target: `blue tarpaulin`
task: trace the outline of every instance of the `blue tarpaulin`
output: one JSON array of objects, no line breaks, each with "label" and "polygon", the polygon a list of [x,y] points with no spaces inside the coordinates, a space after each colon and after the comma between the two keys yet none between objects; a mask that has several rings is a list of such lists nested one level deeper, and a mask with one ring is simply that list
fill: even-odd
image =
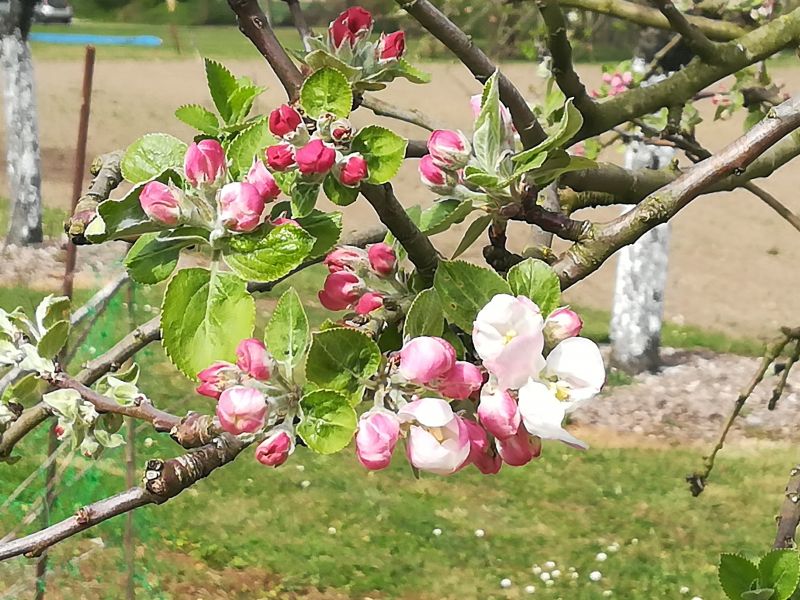
[{"label": "blue tarpaulin", "polygon": [[162,45],[162,39],[158,37],[148,35],[126,36],[81,34],[31,32],[28,37],[30,41],[57,44],[92,45],[124,45],[135,46],[156,47]]}]

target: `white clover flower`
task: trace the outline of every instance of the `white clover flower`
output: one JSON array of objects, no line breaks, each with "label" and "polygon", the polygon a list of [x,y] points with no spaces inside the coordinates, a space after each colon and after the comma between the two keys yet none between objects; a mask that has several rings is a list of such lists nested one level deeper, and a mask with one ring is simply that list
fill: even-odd
[{"label": "white clover flower", "polygon": [[476,529],[474,532],[475,537],[482,538],[485,536],[485,531],[482,529]]},{"label": "white clover flower", "polygon": [[589,575],[589,579],[592,581],[597,582],[601,580],[602,578],[602,573],[599,571],[592,571]]},{"label": "white clover flower", "polygon": [[551,579],[545,581],[545,585],[548,587],[552,587],[555,583],[555,581]]},{"label": "white clover flower", "polygon": [[295,466],[296,470],[303,472],[305,469],[304,465],[300,464],[299,464]]},{"label": "white clover flower", "polygon": [[546,561],[544,564],[544,568],[550,570],[556,567],[556,563],[553,561]]},{"label": "white clover flower", "polygon": [[300,485],[301,487],[301,488],[305,489],[309,487],[311,484],[312,483],[308,480],[303,480]]},{"label": "white clover flower", "polygon": [[557,578],[561,576],[561,572],[559,569],[555,569],[550,572],[552,578]]},{"label": "white clover flower", "polygon": [[606,553],[602,552],[601,552],[596,555],[595,559],[600,562],[602,562],[606,561],[608,557]]},{"label": "white clover flower", "polygon": [[615,542],[606,547],[609,552],[615,553],[619,551],[620,547],[620,545],[616,542]]},{"label": "white clover flower", "polygon": [[679,592],[681,595],[685,595],[689,593],[690,592],[690,588],[686,586],[681,586],[679,590]]},{"label": "white clover flower", "polygon": [[638,538],[634,538],[629,542],[633,545],[635,545],[639,543],[639,542]]},{"label": "white clover flower", "polygon": [[331,527],[328,528],[328,532],[330,535],[334,535],[337,533],[337,529],[336,528],[331,526]]},{"label": "white clover flower", "polygon": [[433,535],[437,537],[441,536],[442,534],[442,529],[438,528],[434,528],[432,532]]},{"label": "white clover flower", "polygon": [[533,565],[532,569],[531,570],[533,574],[538,576],[539,575],[542,573],[542,568],[538,565]]},{"label": "white clover flower", "polygon": [[574,580],[579,578],[579,574],[577,571],[573,571],[572,573],[571,571],[570,577]]},{"label": "white clover flower", "polygon": [[541,580],[546,582],[552,579],[550,573],[546,572],[542,572],[539,577],[540,577]]},{"label": "white clover flower", "polygon": [[612,590],[604,590],[602,594],[603,597],[611,597],[613,594]]},{"label": "white clover flower", "polygon": [[527,585],[524,589],[525,593],[530,594],[534,594],[536,590],[535,586],[531,585]]},{"label": "white clover flower", "polygon": [[505,578],[500,581],[500,584],[501,588],[506,589],[511,587],[512,583],[512,582],[509,578]]}]

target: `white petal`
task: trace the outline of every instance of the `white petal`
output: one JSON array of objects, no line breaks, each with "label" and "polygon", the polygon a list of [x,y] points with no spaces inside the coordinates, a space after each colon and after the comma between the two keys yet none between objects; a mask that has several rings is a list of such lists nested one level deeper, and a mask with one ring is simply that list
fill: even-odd
[{"label": "white petal", "polygon": [[585,443],[573,436],[562,427],[562,423],[566,414],[567,405],[557,399],[551,390],[546,385],[532,380],[519,390],[519,408],[525,428],[533,435],[546,439],[558,440],[575,447],[583,449],[588,447]]},{"label": "white petal", "polygon": [[570,386],[570,401],[577,402],[590,398],[598,393],[604,384],[606,374],[601,353],[596,344],[587,338],[574,337],[563,340],[551,351],[547,358],[546,372],[550,375],[554,375]]},{"label": "white petal", "polygon": [[444,400],[437,398],[423,398],[406,404],[398,412],[398,417],[404,422],[415,420],[421,424],[428,427],[444,427],[454,420],[454,414],[450,405]]},{"label": "white petal", "polygon": [[487,369],[497,378],[499,387],[506,389],[518,389],[530,379],[538,377],[545,365],[545,361],[542,354],[544,341],[543,336],[534,334],[529,336],[519,336],[510,341],[496,358],[484,362]]}]

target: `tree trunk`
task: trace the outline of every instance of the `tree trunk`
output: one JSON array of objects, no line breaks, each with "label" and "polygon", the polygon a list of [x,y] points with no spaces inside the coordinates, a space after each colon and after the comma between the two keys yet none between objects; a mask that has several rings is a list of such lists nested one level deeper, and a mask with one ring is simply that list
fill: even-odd
[{"label": "tree trunk", "polygon": [[[633,244],[622,249],[619,254],[610,332],[612,346],[611,365],[631,374],[658,369],[660,340],[668,261],[669,224],[665,223],[653,229]],[[673,157],[674,151],[670,148],[651,146],[634,140],[629,147],[626,156],[626,168],[632,169],[643,168],[659,169],[665,167]]]},{"label": "tree trunk", "polygon": [[0,59],[2,63],[7,146],[7,164],[11,198],[13,207],[7,241],[11,243],[26,244],[41,242],[43,238],[42,227],[41,186],[39,143],[32,58],[27,39],[33,2],[27,1],[23,4],[18,0],[11,0],[8,13],[0,14]]}]

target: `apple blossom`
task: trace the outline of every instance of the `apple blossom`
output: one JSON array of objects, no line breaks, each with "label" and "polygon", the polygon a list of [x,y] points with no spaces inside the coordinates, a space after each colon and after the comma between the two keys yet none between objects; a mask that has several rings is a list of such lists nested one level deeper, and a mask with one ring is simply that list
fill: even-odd
[{"label": "apple blossom", "polygon": [[218,399],[225,388],[228,381],[235,381],[235,376],[236,366],[230,363],[222,361],[218,361],[198,373],[197,378],[201,383],[196,389],[197,393],[213,398]]},{"label": "apple blossom", "polygon": [[330,310],[343,310],[357,302],[364,288],[363,281],[356,275],[348,271],[337,271],[328,275],[324,283],[323,288],[318,295],[320,301],[323,306]]},{"label": "apple blossom", "polygon": [[397,259],[394,249],[388,244],[383,242],[370,245],[367,248],[367,254],[370,266],[375,273],[382,276],[386,276],[391,275],[394,271]]},{"label": "apple blossom", "polygon": [[366,160],[359,154],[351,154],[344,159],[340,164],[340,168],[338,176],[339,181],[344,185],[350,187],[357,187],[367,176],[368,172]]},{"label": "apple blossom", "polygon": [[338,119],[330,124],[330,136],[334,142],[343,142],[349,140],[353,133],[353,129],[352,125],[348,119]]},{"label": "apple blossom", "polygon": [[452,345],[442,338],[425,336],[421,336],[407,341],[400,352],[400,358],[399,373],[406,379],[414,383],[424,385],[435,381],[446,375],[456,363],[456,352]]},{"label": "apple blossom", "polygon": [[507,294],[497,294],[479,312],[475,320],[473,330],[473,342],[477,353],[482,358],[487,369],[498,378],[498,386],[508,389],[517,389],[531,377],[537,375],[542,369],[545,363],[542,353],[544,347],[543,320],[537,305],[524,296],[514,297]]},{"label": "apple blossom", "polygon": [[[500,104],[500,114],[502,125],[503,123],[506,139],[506,143],[510,145],[513,143],[514,137],[516,130],[514,126],[510,111],[504,104]],[[470,106],[474,120],[477,119],[481,111],[482,94],[477,94],[470,97]]]},{"label": "apple blossom", "polygon": [[420,159],[418,167],[421,180],[424,185],[436,193],[444,195],[452,192],[457,182],[456,177],[435,164],[433,158],[429,155],[425,155]]},{"label": "apple blossom", "polygon": [[361,416],[355,440],[358,460],[362,465],[371,470],[379,470],[387,467],[390,463],[392,454],[400,435],[400,423],[396,415],[387,411],[379,410],[372,410]]},{"label": "apple blossom", "polygon": [[271,373],[272,360],[264,344],[261,340],[251,338],[240,341],[236,350],[237,360],[237,365],[243,372],[247,373],[252,377],[261,381],[269,381]]},{"label": "apple blossom", "polygon": [[478,367],[468,362],[462,361],[456,361],[453,367],[442,376],[437,383],[436,390],[447,398],[463,400],[469,398],[471,394],[479,389],[483,382],[483,375]]},{"label": "apple blossom", "polygon": [[560,401],[552,387],[539,382],[531,380],[519,390],[519,411],[523,421],[524,430],[543,439],[558,440],[575,448],[584,449],[588,447],[585,443],[573,436],[561,426],[567,413],[568,403]]},{"label": "apple blossom", "polygon": [[257,448],[255,454],[256,460],[262,464],[274,468],[284,464],[290,455],[294,452],[295,446],[294,438],[284,429],[275,429]]},{"label": "apple blossom", "polygon": [[464,134],[459,131],[453,130],[436,130],[431,133],[427,143],[427,147],[434,164],[444,169],[451,170],[455,170],[465,167],[470,158],[471,154],[471,147],[470,143]]},{"label": "apple blossom", "polygon": [[283,104],[272,111],[269,116],[269,129],[272,134],[278,137],[283,137],[297,130],[302,122],[302,117],[295,108],[287,104]]},{"label": "apple blossom", "polygon": [[498,439],[505,439],[517,434],[521,421],[517,403],[507,390],[500,389],[491,381],[485,385],[481,391],[477,414],[483,427]]},{"label": "apple blossom", "polygon": [[206,139],[190,145],[185,155],[184,162],[184,172],[187,180],[194,186],[198,186],[215,183],[226,172],[226,159],[224,151],[220,143],[213,139]]},{"label": "apple blossom", "polygon": [[253,388],[241,386],[234,386],[223,391],[219,399],[216,412],[220,425],[224,431],[236,435],[244,433],[254,433],[264,426],[267,410],[267,406],[264,395],[259,391]]},{"label": "apple blossom", "polygon": [[325,173],[330,170],[335,161],[336,155],[336,151],[319,139],[314,139],[296,151],[295,158],[300,172],[305,175]]},{"label": "apple blossom", "polygon": [[585,401],[599,393],[605,381],[606,374],[602,356],[599,349],[595,343],[587,338],[577,337],[571,337],[563,340],[551,351],[547,358],[543,374],[544,378],[555,381],[562,394],[566,391],[572,409],[575,403]]},{"label": "apple blossom", "polygon": [[460,468],[468,457],[470,450],[469,432],[463,420],[453,413],[452,409],[446,401],[436,398],[423,398],[407,404],[400,409],[398,416],[402,421],[410,423],[407,442],[407,453],[409,461],[415,468],[441,475],[451,474]]},{"label": "apple blossom", "polygon": [[295,164],[295,152],[292,145],[285,143],[281,143],[268,147],[266,151],[267,164],[275,171],[284,171]]},{"label": "apple blossom", "polygon": [[490,442],[485,429],[473,421],[467,419],[463,419],[463,423],[467,427],[470,444],[470,451],[467,460],[467,464],[473,464],[482,474],[494,474],[498,472],[502,465],[502,459],[495,451]]},{"label": "apple blossom", "polygon": [[403,31],[398,31],[388,34],[381,34],[376,50],[376,57],[380,63],[401,58],[405,51],[405,35]]},{"label": "apple blossom", "polygon": [[334,48],[339,49],[345,42],[352,48],[356,42],[369,36],[373,22],[372,16],[368,11],[361,7],[356,7],[349,8],[341,13],[329,26],[329,34],[330,40]]},{"label": "apple blossom", "polygon": [[366,267],[369,263],[368,255],[366,251],[355,246],[341,246],[328,253],[323,262],[331,273],[344,270],[357,271],[362,267]]},{"label": "apple blossom", "polygon": [[524,428],[520,427],[516,434],[505,439],[495,439],[497,450],[504,462],[512,466],[523,466],[541,454],[541,441],[537,438],[532,437]]},{"label": "apple blossom", "polygon": [[267,219],[268,223],[274,227],[285,225],[291,225],[297,227],[302,228],[299,222],[294,219],[284,216],[286,214],[284,213],[280,216],[273,218]]},{"label": "apple blossom", "polygon": [[383,294],[376,292],[367,292],[360,297],[356,303],[355,308],[355,312],[360,315],[366,315],[382,307],[383,305]]},{"label": "apple blossom", "polygon": [[167,185],[157,181],[151,181],[144,186],[141,191],[139,197],[139,201],[142,209],[149,218],[155,221],[171,226],[176,225],[180,219],[181,213],[180,199],[177,191]]},{"label": "apple blossom", "polygon": [[264,201],[255,185],[245,182],[235,182],[224,185],[219,193],[219,218],[230,230],[238,232],[250,232],[261,224],[265,207]]},{"label": "apple blossom", "polygon": [[245,178],[244,181],[249,183],[255,186],[264,202],[267,203],[274,201],[280,195],[280,189],[273,176],[258,157],[254,157],[254,161]]},{"label": "apple blossom", "polygon": [[568,338],[577,336],[583,327],[583,323],[578,314],[567,307],[563,307],[555,310],[546,318],[544,326],[544,334],[549,343],[554,344]]}]

